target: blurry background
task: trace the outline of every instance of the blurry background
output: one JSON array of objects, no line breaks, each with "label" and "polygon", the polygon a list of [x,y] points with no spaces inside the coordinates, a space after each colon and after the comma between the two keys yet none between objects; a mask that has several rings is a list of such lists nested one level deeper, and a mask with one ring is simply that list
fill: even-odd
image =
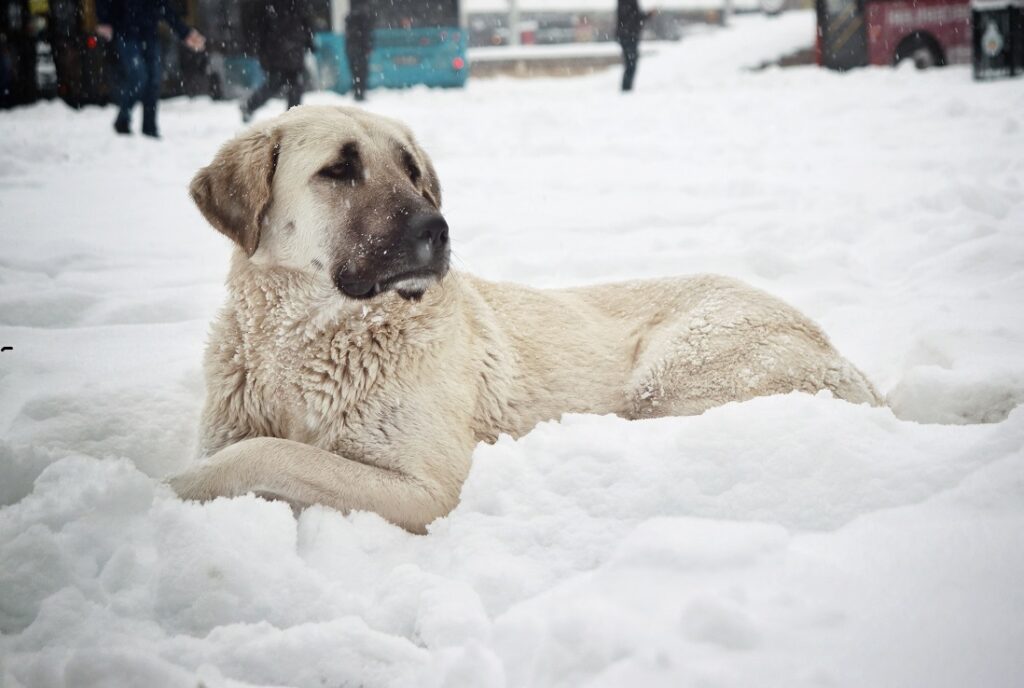
[{"label": "blurry background", "polygon": [[[315,22],[317,53],[309,58],[307,88],[347,92],[352,86],[344,48],[344,19],[354,3],[364,5],[375,19],[375,46],[371,59],[370,87],[402,88],[418,84],[459,88],[469,79],[510,73],[519,76],[581,74],[621,63],[614,41],[615,0],[308,0]],[[817,64],[840,70],[870,65],[893,65],[909,59],[919,68],[971,62],[973,42],[977,76],[1002,76],[1024,71],[1024,45],[1020,7],[1012,2],[989,2],[975,8],[974,34],[969,0],[816,0],[817,32],[809,32],[803,48],[782,58],[782,64]],[[109,102],[112,93],[113,55],[109,45],[96,36],[95,0],[2,0],[0,16],[0,108],[58,96],[73,107]],[[207,50],[193,54],[164,31],[164,97],[209,95],[214,98],[237,98],[255,89],[264,79],[257,57],[255,19],[264,10],[262,0],[172,0],[184,18],[208,38]],[[732,14],[775,13],[812,5],[812,0],[662,0],[644,5],[643,10],[656,10],[645,26],[645,52],[657,51],[658,41],[678,41],[695,32],[726,23]]]}]

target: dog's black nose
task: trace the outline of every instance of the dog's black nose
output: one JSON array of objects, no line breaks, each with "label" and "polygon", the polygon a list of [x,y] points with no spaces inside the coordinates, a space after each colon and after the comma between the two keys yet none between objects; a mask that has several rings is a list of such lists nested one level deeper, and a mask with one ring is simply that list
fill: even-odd
[{"label": "dog's black nose", "polygon": [[417,259],[424,264],[428,264],[447,247],[449,239],[449,229],[446,221],[440,213],[419,213],[410,218],[406,228],[407,236],[413,244]]},{"label": "dog's black nose", "polygon": [[448,226],[444,217],[438,213],[419,213],[412,217],[408,226],[408,233],[417,240],[429,242],[436,246],[444,246],[448,241]]},{"label": "dog's black nose", "polygon": [[440,248],[447,244],[447,224],[444,220],[444,216],[439,213],[418,213],[410,218],[407,230],[409,238],[416,242],[424,242],[435,248]]}]

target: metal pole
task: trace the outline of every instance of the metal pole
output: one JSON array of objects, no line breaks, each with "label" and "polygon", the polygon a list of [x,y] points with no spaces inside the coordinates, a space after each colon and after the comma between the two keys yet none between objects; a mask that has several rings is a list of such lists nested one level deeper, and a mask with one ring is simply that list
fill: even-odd
[{"label": "metal pole", "polygon": [[332,0],[331,5],[331,28],[332,32],[340,34],[344,33],[345,18],[349,12],[350,6],[349,0]]},{"label": "metal pole", "polygon": [[510,37],[509,44],[515,46],[521,44],[521,38],[519,30],[519,17],[518,0],[508,0],[509,12],[508,17]]}]

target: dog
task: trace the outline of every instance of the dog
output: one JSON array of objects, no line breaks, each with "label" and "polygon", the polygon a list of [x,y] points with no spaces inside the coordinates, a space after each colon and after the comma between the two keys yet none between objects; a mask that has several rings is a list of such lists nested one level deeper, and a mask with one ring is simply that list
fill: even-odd
[{"label": "dog", "polygon": [[224,145],[191,182],[191,196],[207,221],[236,244],[227,280],[228,299],[213,327],[205,356],[206,399],[200,427],[200,462],[169,481],[182,499],[203,500],[249,493],[286,501],[297,510],[318,503],[346,512],[367,509],[416,534],[456,507],[475,445],[506,435],[521,437],[539,422],[570,413],[613,414],[629,419],[696,414],[723,403],[764,395],[825,390],[852,403],[880,404],[880,397],[864,375],[836,352],[821,329],[794,308],[736,280],[710,274],[548,291],[491,282],[450,269],[449,227],[441,211],[441,188],[432,162],[404,124],[354,108],[306,105],[259,124]]}]

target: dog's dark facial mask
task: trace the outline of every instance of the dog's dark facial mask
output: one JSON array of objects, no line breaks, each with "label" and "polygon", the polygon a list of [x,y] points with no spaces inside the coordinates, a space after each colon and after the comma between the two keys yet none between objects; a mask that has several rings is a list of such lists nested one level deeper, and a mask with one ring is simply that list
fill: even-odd
[{"label": "dog's dark facial mask", "polygon": [[349,298],[368,299],[390,290],[407,299],[419,299],[430,286],[443,278],[449,267],[450,248],[447,223],[433,202],[423,174],[411,153],[401,143],[393,142],[391,156],[368,151],[355,140],[342,145],[337,158],[319,170],[313,183],[319,186],[327,201],[336,207],[338,217],[344,217],[344,226],[336,233],[332,252],[335,257],[331,270],[333,282],[340,292]]}]

